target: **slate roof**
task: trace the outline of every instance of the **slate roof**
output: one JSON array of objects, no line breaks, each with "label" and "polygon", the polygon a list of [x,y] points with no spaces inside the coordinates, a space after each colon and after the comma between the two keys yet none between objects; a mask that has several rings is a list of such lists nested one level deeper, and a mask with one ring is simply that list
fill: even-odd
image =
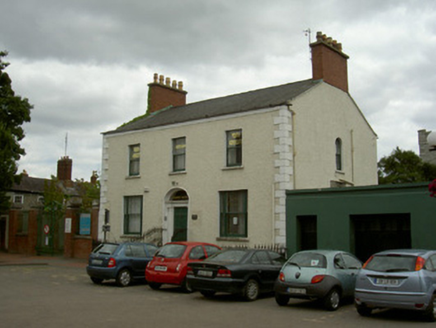
[{"label": "slate roof", "polygon": [[[43,194],[45,189],[45,183],[49,183],[52,181],[51,179],[37,178],[23,175],[19,184],[15,183],[13,185],[8,191],[20,193]],[[75,196],[79,194],[77,190],[76,183],[73,181],[71,186],[66,186],[64,182],[58,180],[57,184],[62,190],[65,195]]]},{"label": "slate roof", "polygon": [[156,127],[204,119],[239,113],[281,105],[303,93],[323,81],[310,79],[301,81],[242,93],[223,97],[206,100],[181,106],[165,108],[145,117],[135,120],[112,131],[109,131],[103,134],[113,134],[131,131],[141,130]]},{"label": "slate roof", "polygon": [[37,178],[26,176],[22,176],[21,180],[19,184],[15,183],[13,185],[10,189],[10,191],[30,193],[43,194],[44,192],[45,181],[51,181],[46,179],[41,178]]}]

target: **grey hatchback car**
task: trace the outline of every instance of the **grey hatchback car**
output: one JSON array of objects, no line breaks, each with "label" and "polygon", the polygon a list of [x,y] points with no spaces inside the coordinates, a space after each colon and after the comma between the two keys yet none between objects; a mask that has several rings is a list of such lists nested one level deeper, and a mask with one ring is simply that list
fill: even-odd
[{"label": "grey hatchback car", "polygon": [[312,250],[308,251],[302,251],[294,254],[283,266],[274,287],[276,303],[282,306],[287,304],[290,298],[317,299],[322,300],[326,309],[332,311],[337,310],[340,304],[341,299],[347,297],[352,297],[354,293],[355,281],[358,271],[362,265],[360,261],[353,255],[344,251],[328,250]]},{"label": "grey hatchback car", "polygon": [[369,316],[374,308],[394,308],[421,311],[427,320],[433,322],[436,320],[436,251],[406,249],[404,250],[390,250],[377,253],[370,257],[360,272],[356,280],[355,299],[355,305],[359,314],[363,316]]}]

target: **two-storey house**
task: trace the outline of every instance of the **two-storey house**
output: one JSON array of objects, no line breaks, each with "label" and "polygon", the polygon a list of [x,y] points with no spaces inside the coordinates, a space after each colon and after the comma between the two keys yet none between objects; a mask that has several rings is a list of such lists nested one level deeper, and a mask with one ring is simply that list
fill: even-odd
[{"label": "two-storey house", "polygon": [[163,243],[173,240],[190,240],[214,242],[224,246],[235,243],[250,246],[261,244],[284,244],[286,240],[286,190],[377,184],[377,136],[348,92],[347,64],[348,56],[342,52],[342,46],[318,31],[316,42],[311,44],[313,77],[307,80],[186,104],[186,93],[181,82],[171,81],[155,74],[154,81],[149,83],[148,115],[137,118],[113,131],[103,132],[103,147],[99,228],[101,240],[105,222],[110,224],[110,232],[105,235],[108,240],[120,240],[132,238],[149,238],[155,232]]}]

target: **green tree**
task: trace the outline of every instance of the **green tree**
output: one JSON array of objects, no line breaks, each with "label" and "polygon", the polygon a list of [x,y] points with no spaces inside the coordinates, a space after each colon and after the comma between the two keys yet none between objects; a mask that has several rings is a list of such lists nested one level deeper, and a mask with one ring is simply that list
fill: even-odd
[{"label": "green tree", "polygon": [[18,169],[17,162],[25,153],[25,150],[20,146],[20,142],[25,136],[23,128],[21,127],[24,122],[30,122],[30,112],[33,107],[29,104],[28,99],[15,95],[10,77],[4,70],[10,64],[3,61],[3,57],[7,56],[7,52],[0,50],[0,146],[0,210],[4,210],[8,208],[10,204],[8,197],[6,197],[6,191],[10,189],[14,182],[20,182],[20,176],[16,174]]},{"label": "green tree", "polygon": [[94,184],[83,179],[78,180],[77,178],[75,182],[76,189],[82,201],[81,210],[85,212],[86,211],[90,211],[92,210],[93,202],[94,200],[98,200],[100,197],[100,184],[97,180],[95,184]]},{"label": "green tree", "polygon": [[378,164],[378,176],[379,184],[394,184],[403,183],[424,182],[433,181],[436,177],[436,166],[422,161],[420,157],[412,151],[401,150],[398,146],[392,151],[391,155],[381,158]]}]

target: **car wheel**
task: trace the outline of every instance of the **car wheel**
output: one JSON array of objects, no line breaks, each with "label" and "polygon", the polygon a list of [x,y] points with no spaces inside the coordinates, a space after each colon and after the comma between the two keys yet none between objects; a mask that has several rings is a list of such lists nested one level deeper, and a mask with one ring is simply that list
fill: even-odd
[{"label": "car wheel", "polygon": [[90,278],[94,284],[101,284],[103,281],[103,279],[92,277],[90,277]]},{"label": "car wheel", "polygon": [[338,289],[333,287],[324,299],[324,306],[327,310],[332,311],[334,311],[338,309],[339,308],[340,300],[340,294]]},{"label": "car wheel", "polygon": [[158,290],[161,286],[163,284],[150,282],[148,283],[151,289],[152,288],[154,290]]},{"label": "car wheel", "polygon": [[280,306],[286,306],[288,304],[290,297],[288,296],[276,293],[275,292],[275,297],[276,303]]},{"label": "car wheel", "polygon": [[192,293],[193,291],[193,290],[190,285],[187,281],[187,279],[185,278],[182,284],[182,290],[186,293]]},{"label": "car wheel", "polygon": [[431,322],[435,322],[436,320],[436,295],[433,295],[429,304],[424,313],[424,316],[427,321]]},{"label": "car wheel", "polygon": [[371,315],[372,311],[372,309],[362,304],[360,305],[355,304],[356,309],[359,314],[359,315],[364,316],[366,317]]},{"label": "car wheel", "polygon": [[256,300],[259,294],[259,285],[257,281],[253,279],[250,279],[245,285],[243,291],[243,297],[248,301],[252,301]]},{"label": "car wheel", "polygon": [[126,287],[131,283],[132,279],[132,277],[130,271],[127,269],[122,269],[118,274],[116,280],[117,285],[121,287]]},{"label": "car wheel", "polygon": [[215,291],[207,290],[203,291],[200,291],[200,292],[204,297],[209,298],[213,297],[216,293]]}]

